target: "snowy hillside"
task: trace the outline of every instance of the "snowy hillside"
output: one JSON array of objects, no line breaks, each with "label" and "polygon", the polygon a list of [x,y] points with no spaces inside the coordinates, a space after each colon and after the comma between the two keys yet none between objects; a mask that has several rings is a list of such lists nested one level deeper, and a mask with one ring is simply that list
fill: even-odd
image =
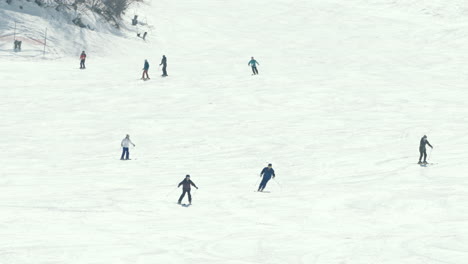
[{"label": "snowy hillside", "polygon": [[[137,26],[131,26],[133,15],[145,9],[147,5],[143,3],[136,3],[129,8],[127,12],[119,22],[119,30],[112,23],[106,21],[104,17],[90,11],[82,9],[75,10],[71,7],[64,7],[59,9],[47,6],[40,7],[36,3],[23,0],[14,0],[9,4],[0,0],[0,57],[13,57],[17,59],[28,59],[32,58],[53,59],[79,55],[82,50],[86,50],[91,53],[103,55],[111,55],[108,46],[112,44],[119,51],[129,46],[142,48],[152,41],[149,37],[146,42],[137,37],[137,33],[150,32],[150,37],[154,27],[148,24],[148,20],[145,15]],[[13,52],[13,39],[22,41],[22,52]],[[85,29],[75,25],[73,20],[78,17]],[[44,42],[46,42],[46,46],[44,54]]]},{"label": "snowy hillside", "polygon": [[[458,0],[446,6],[442,1],[333,0],[183,1],[162,0],[149,2],[137,12],[156,28],[145,43],[128,30],[121,35],[53,26],[53,22],[25,15],[39,29],[48,23],[51,31],[71,32],[70,37],[55,40],[58,60],[17,57],[1,46],[0,75],[1,144],[3,151],[0,179],[0,263],[15,264],[45,263],[90,264],[150,263],[265,264],[411,264],[466,263],[468,256],[467,164],[468,128],[467,85],[468,21],[465,17],[468,4]],[[192,190],[193,206],[183,207],[176,204],[182,190],[177,186],[187,173],[200,189]],[[278,177],[269,182],[264,193],[256,192],[260,171],[271,161]],[[419,140],[425,133],[434,149],[428,150],[430,166],[417,166]],[[130,149],[130,161],[120,161],[120,141],[129,133],[136,147]],[[158,65],[163,54],[167,55],[169,77],[160,79]],[[88,51],[87,70],[79,70],[78,55],[84,45]],[[258,60],[260,74],[253,77],[247,63],[252,55]],[[144,59],[150,62],[149,81],[140,81]],[[1,17],[17,15],[10,10],[0,9]]]}]

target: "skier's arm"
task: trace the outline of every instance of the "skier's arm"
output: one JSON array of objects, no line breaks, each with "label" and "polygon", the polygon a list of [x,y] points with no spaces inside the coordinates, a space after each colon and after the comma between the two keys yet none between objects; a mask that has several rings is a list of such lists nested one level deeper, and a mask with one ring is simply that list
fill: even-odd
[{"label": "skier's arm", "polygon": [[190,181],[190,184],[196,188],[197,189],[199,188],[192,182],[194,181]]},{"label": "skier's arm", "polygon": [[135,144],[130,140],[129,141],[135,148]]},{"label": "skier's arm", "polygon": [[262,177],[263,173],[264,175],[265,169],[266,168],[262,169],[261,174],[260,172],[260,177]]},{"label": "skier's arm", "polygon": [[183,181],[178,184],[178,189],[183,183]]},{"label": "skier's arm", "polygon": [[428,145],[432,148],[434,147],[427,141],[426,141]]},{"label": "skier's arm", "polygon": [[276,175],[275,174],[274,170],[272,168],[272,175],[274,179]]}]

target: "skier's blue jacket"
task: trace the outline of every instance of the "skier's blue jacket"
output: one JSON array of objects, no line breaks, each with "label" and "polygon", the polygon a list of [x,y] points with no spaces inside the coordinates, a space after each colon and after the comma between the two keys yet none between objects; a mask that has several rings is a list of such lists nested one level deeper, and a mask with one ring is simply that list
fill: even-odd
[{"label": "skier's blue jacket", "polygon": [[256,64],[260,64],[255,60],[253,59],[249,61],[248,65],[253,66],[251,67],[256,67]]},{"label": "skier's blue jacket", "polygon": [[149,68],[149,63],[146,61],[145,60],[144,66],[144,70],[148,70]]},{"label": "skier's blue jacket", "polygon": [[263,175],[263,179],[265,180],[267,179],[269,180],[272,176],[275,177],[275,173],[273,168],[266,167],[260,172],[262,173],[259,175]]}]

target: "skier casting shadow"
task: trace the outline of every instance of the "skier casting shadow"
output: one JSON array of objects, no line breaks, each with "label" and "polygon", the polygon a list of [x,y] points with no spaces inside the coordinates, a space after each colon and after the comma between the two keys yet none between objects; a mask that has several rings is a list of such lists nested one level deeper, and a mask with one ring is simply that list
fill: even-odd
[{"label": "skier casting shadow", "polygon": [[248,66],[251,66],[252,68],[253,75],[258,75],[258,71],[256,65],[258,64],[259,66],[259,63],[253,58],[255,57],[251,57],[251,60],[249,61]]},{"label": "skier casting shadow", "polygon": [[[140,79],[145,80],[146,80],[150,79],[148,75],[149,66],[149,62],[145,59],[143,71],[142,78]],[[146,75],[146,79],[145,77]]]},{"label": "skier casting shadow", "polygon": [[190,205],[192,201],[191,192],[190,194],[191,189],[191,186],[194,186],[197,190],[198,188],[190,179],[190,175],[186,175],[186,177],[183,181],[178,184],[178,187],[183,186],[183,191],[178,201],[178,204],[181,204],[182,200],[187,192],[188,196],[189,203]]},{"label": "skier casting shadow", "polygon": [[135,148],[135,144],[130,140],[130,136],[127,134],[125,138],[123,139],[121,143],[122,151],[121,160],[130,160],[129,157],[129,147],[131,143]]},{"label": "skier casting shadow", "polygon": [[[427,158],[426,148],[426,144],[433,148],[433,146],[428,142],[426,134],[421,138],[420,143],[419,149],[420,155],[418,164],[427,164],[426,158]],[[422,163],[421,160],[423,158],[424,156],[424,159]]]},{"label": "skier casting shadow", "polygon": [[169,76],[167,74],[167,59],[165,55],[163,55],[161,62],[159,66],[163,65],[161,66],[164,66],[162,68],[163,74],[160,76],[165,77]]},{"label": "skier casting shadow", "polygon": [[86,69],[85,65],[85,61],[87,56],[85,52],[86,51],[82,51],[81,55],[80,56],[80,69]]},{"label": "skier casting shadow", "polygon": [[272,177],[275,178],[275,173],[272,167],[272,164],[268,164],[268,167],[266,167],[261,171],[260,176],[261,178],[263,175],[263,178],[259,186],[258,190],[259,192],[263,192],[263,190],[266,186],[268,182]]}]

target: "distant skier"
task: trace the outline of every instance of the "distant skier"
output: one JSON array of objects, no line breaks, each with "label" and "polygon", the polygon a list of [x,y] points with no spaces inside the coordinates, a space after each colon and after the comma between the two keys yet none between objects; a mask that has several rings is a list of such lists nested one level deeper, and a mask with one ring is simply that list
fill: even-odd
[{"label": "distant skier", "polygon": [[187,192],[188,195],[189,203],[190,205],[192,201],[191,192],[190,194],[191,188],[191,186],[194,186],[197,190],[198,188],[190,179],[190,175],[186,175],[186,177],[183,181],[178,184],[178,187],[183,186],[183,192],[180,197],[178,201],[178,204],[181,204],[182,200]]},{"label": "distant skier", "polygon": [[[418,164],[427,164],[426,158],[427,158],[426,148],[426,144],[433,148],[433,146],[428,142],[426,134],[421,138],[420,143],[419,149],[420,155]],[[421,161],[422,157],[424,157],[424,161],[422,163]]]},{"label": "distant skier", "polygon": [[86,51],[82,51],[81,55],[80,56],[80,69],[84,69],[86,68],[85,65],[86,56],[87,56],[85,52]]},{"label": "distant skier", "polygon": [[159,66],[163,65],[161,66],[164,66],[162,68],[163,74],[160,76],[164,77],[168,76],[167,73],[166,69],[167,67],[167,59],[165,55],[163,55],[161,62]]},{"label": "distant skier", "polygon": [[[148,75],[149,65],[148,61],[145,59],[143,71],[142,77],[141,79],[145,80],[150,79]],[[146,79],[145,77],[146,74]]]},{"label": "distant skier", "polygon": [[251,66],[252,67],[253,75],[257,75],[258,73],[257,66],[256,68],[257,63],[259,66],[259,63],[253,58],[255,57],[251,57],[251,59],[248,64],[248,66]]},{"label": "distant skier", "polygon": [[135,148],[135,144],[130,140],[130,136],[127,134],[125,138],[122,140],[121,145],[121,146],[123,149],[121,157],[121,161],[122,159],[123,161],[125,156],[125,160],[129,160],[129,148],[130,144],[134,146]]},{"label": "distant skier", "polygon": [[272,167],[272,164],[268,164],[268,167],[266,167],[261,171],[260,176],[261,178],[263,175],[263,178],[259,186],[258,191],[260,192],[264,191],[263,190],[266,186],[269,180],[273,177],[273,178],[275,177],[275,173]]}]

